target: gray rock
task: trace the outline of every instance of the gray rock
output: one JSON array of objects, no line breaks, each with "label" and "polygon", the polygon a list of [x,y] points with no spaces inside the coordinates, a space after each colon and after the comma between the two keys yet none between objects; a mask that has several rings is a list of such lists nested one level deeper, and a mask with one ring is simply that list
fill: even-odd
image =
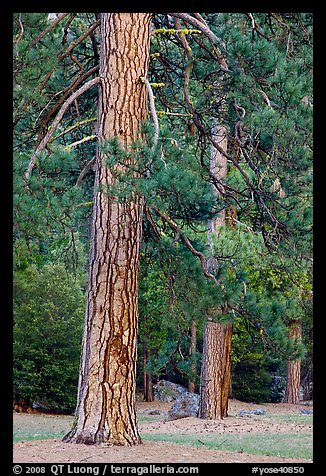
[{"label": "gray rock", "polygon": [[300,409],[299,412],[299,414],[305,415],[308,414],[308,415],[313,414],[313,410],[307,409]]},{"label": "gray rock", "polygon": [[237,416],[254,415],[264,415],[266,414],[266,410],[262,409],[257,409],[255,410],[240,410],[237,415]]},{"label": "gray rock", "polygon": [[170,402],[175,401],[178,397],[182,396],[186,393],[189,393],[186,388],[178,384],[165,380],[161,380],[155,385],[153,385],[153,390],[154,400],[157,400],[165,402]]},{"label": "gray rock", "polygon": [[200,396],[197,394],[189,392],[185,387],[166,380],[160,380],[157,384],[153,386],[154,400],[158,400],[166,402],[174,402],[171,408],[168,412],[168,419],[177,419],[192,416],[198,416]]},{"label": "gray rock", "polygon": [[198,416],[200,400],[200,396],[198,394],[192,393],[185,391],[184,395],[177,397],[168,413],[168,419],[175,419],[184,418],[192,416]]},{"label": "gray rock", "polygon": [[148,414],[151,415],[161,415],[161,411],[159,410],[151,410],[153,411],[149,411]]},{"label": "gray rock", "polygon": [[302,405],[307,406],[313,406],[313,401],[311,400],[307,401],[303,401],[299,403]]},{"label": "gray rock", "polygon": [[37,410],[41,412],[50,412],[50,408],[38,402],[34,402],[32,405],[32,408],[35,410]]}]

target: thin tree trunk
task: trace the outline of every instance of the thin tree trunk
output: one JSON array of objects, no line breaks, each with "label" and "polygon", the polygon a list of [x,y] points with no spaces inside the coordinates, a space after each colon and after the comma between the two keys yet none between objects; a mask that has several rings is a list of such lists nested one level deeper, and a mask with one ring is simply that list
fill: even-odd
[{"label": "thin tree trunk", "polygon": [[[297,359],[295,360],[289,360],[287,366],[286,390],[285,391],[285,402],[292,404],[298,404],[300,400],[300,379],[301,359]],[[291,320],[289,324],[289,339],[294,339],[298,340],[301,339],[302,331],[301,320]]]},{"label": "thin tree trunk", "polygon": [[[215,419],[227,417],[228,403],[228,394],[231,377],[231,351],[233,328],[232,324],[228,323],[227,324],[216,322],[208,318],[204,328],[203,358],[201,375],[200,396],[200,404],[199,417],[207,419]],[[225,179],[227,171],[227,165],[226,158],[212,145],[211,152],[210,168],[213,176],[221,180]],[[215,218],[209,221],[208,226],[208,241],[212,247],[212,236],[219,233],[221,227],[225,225],[225,208]],[[227,132],[225,127],[221,126],[217,126],[212,129],[212,134],[216,142],[226,151],[227,149]],[[212,256],[208,261],[211,273],[217,269],[218,264]],[[222,308],[208,311],[216,316],[223,313]],[[216,195],[219,196],[220,192],[214,189]],[[223,193],[223,187],[221,184],[221,189]]]},{"label": "thin tree trunk", "polygon": [[147,371],[147,376],[146,374],[147,380],[147,396],[146,401],[148,402],[152,402],[153,400],[153,394],[152,377],[152,373],[149,371]]},{"label": "thin tree trunk", "polygon": [[312,390],[312,385],[313,381],[312,376],[312,370],[313,369],[309,368],[302,384],[303,390],[303,400],[306,401],[311,400],[313,399]]},{"label": "thin tree trunk", "polygon": [[[135,406],[138,311],[137,293],[138,286],[139,253],[141,238],[142,200],[137,197],[122,201],[110,194],[110,187],[116,183],[112,170],[107,167],[105,154],[99,152],[97,159],[88,293],[75,424],[63,441],[91,444],[102,443],[121,445],[133,445],[141,443],[137,425]],[[118,138],[125,149],[136,136],[147,114],[147,92],[139,77],[148,75],[150,27],[151,14],[143,13],[101,13],[101,33],[102,37],[100,66],[101,90],[99,101],[98,126],[98,135],[101,142],[114,137]],[[124,171],[121,165],[119,171]]]},{"label": "thin tree trunk", "polygon": [[196,388],[194,380],[194,376],[196,375],[196,354],[197,332],[197,328],[196,321],[194,318],[191,323],[191,339],[190,346],[191,366],[191,370],[192,378],[189,380],[188,385],[188,391],[192,393],[194,393]]},{"label": "thin tree trunk", "polygon": [[232,327],[229,325],[223,325],[217,322],[208,321],[205,327],[203,347],[203,360],[201,378],[201,390],[200,411],[199,413],[201,418],[210,419],[222,419],[227,416],[228,406],[228,397],[229,379],[231,360]]},{"label": "thin tree trunk", "polygon": [[147,362],[147,352],[145,349],[143,352],[143,397],[144,401],[147,401]]},{"label": "thin tree trunk", "polygon": [[143,362],[143,387],[144,401],[148,402],[152,402],[153,400],[153,391],[152,380],[152,376],[151,372],[147,370],[147,367],[148,357],[150,357],[150,352],[145,350],[144,349]]},{"label": "thin tree trunk", "polygon": [[[231,366],[230,364],[230,366],[230,375],[229,384],[228,395],[228,399],[232,399],[233,397],[232,379]],[[233,332],[232,333],[233,335]]]}]

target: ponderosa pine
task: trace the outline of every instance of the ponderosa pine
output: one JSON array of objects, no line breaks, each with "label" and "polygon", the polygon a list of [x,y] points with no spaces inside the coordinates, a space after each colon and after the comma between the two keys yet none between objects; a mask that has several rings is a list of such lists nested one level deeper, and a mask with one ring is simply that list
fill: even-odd
[{"label": "ponderosa pine", "polygon": [[[89,283],[76,415],[74,426],[63,441],[89,444],[104,443],[119,445],[135,445],[141,442],[138,430],[135,407],[138,307],[137,301],[139,258],[142,224],[142,200],[136,195],[122,202],[116,197],[110,195],[109,189],[115,182],[115,177],[107,165],[105,154],[99,153],[97,160],[91,245]],[[98,135],[100,143],[116,136],[125,149],[135,139],[147,115],[147,90],[138,78],[147,76],[149,53],[150,14],[102,13],[101,18],[101,47],[100,68],[101,88],[98,117]]]}]

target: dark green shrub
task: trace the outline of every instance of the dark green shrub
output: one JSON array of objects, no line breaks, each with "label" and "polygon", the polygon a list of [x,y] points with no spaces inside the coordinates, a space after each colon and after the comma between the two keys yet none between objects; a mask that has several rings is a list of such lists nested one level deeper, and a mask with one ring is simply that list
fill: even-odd
[{"label": "dark green shrub", "polygon": [[71,275],[67,273],[62,265],[47,264],[40,270],[33,266],[14,273],[14,308],[13,349],[13,391],[15,400],[27,402],[31,405],[36,402],[41,403],[54,410],[70,412],[74,409],[78,379],[80,349],[85,305],[83,292],[79,283]]},{"label": "dark green shrub", "polygon": [[232,386],[233,397],[242,401],[260,403],[270,401],[270,390],[272,381],[272,377],[266,369],[263,363],[263,356],[260,354],[252,352],[242,357],[240,361],[235,364],[233,373]]}]

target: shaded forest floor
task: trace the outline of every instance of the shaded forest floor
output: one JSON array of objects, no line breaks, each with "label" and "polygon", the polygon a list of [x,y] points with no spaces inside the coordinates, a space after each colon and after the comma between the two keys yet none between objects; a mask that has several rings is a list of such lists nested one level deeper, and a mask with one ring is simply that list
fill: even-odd
[{"label": "shaded forest floor", "polygon": [[[301,412],[313,409],[311,405],[263,404],[246,403],[231,399],[229,403],[229,416],[222,421],[210,421],[192,417],[175,420],[167,420],[167,413],[172,404],[157,401],[150,403],[138,402],[138,418],[143,444],[135,447],[116,447],[105,445],[94,446],[67,444],[61,441],[62,436],[68,431],[73,420],[73,416],[14,413],[14,463],[21,463],[142,463],[198,463],[245,462],[296,463],[312,461],[312,415]],[[251,411],[259,409],[266,412],[260,415],[250,414],[239,415],[240,410]]]}]

